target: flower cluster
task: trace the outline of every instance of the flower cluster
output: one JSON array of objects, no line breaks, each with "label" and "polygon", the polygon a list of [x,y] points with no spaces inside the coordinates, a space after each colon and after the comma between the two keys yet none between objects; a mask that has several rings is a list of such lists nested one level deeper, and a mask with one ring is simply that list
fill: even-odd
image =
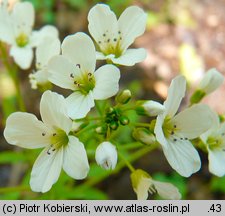
[{"label": "flower cluster", "polygon": [[[120,127],[128,125],[130,121],[127,110],[136,111],[137,115],[151,116],[151,123],[137,123],[133,128],[133,137],[138,141],[145,144],[145,148],[155,146],[161,148],[171,167],[182,176],[187,177],[198,171],[201,167],[201,161],[193,140],[199,139],[209,152],[209,170],[214,174],[222,177],[225,173],[225,168],[220,165],[225,163],[225,123],[220,124],[218,116],[206,105],[199,103],[202,98],[219,87],[223,81],[223,76],[215,69],[210,70],[203,79],[198,88],[191,97],[190,106],[177,113],[186,90],[186,80],[184,76],[178,76],[173,79],[168,91],[168,96],[163,104],[150,100],[137,101],[134,106],[128,105],[132,96],[129,89],[119,92],[119,82],[121,75],[119,65],[131,66],[144,60],[147,52],[142,48],[129,48],[136,38],[144,33],[146,26],[147,15],[142,9],[136,6],[129,6],[118,19],[106,4],[97,4],[88,12],[88,29],[95,42],[86,33],[78,32],[68,36],[61,43],[58,37],[58,30],[52,26],[46,26],[38,31],[33,31],[34,17],[34,10],[32,4],[25,2],[15,4],[12,11],[8,10],[6,1],[3,1],[0,7],[0,40],[10,46],[10,54],[21,69],[28,69],[32,63],[33,53],[32,49],[36,47],[35,72],[29,75],[32,88],[36,89],[48,83],[58,86],[71,92],[66,98],[59,94],[48,90],[43,93],[40,103],[40,112],[42,121],[38,120],[33,114],[22,112],[14,112],[7,118],[4,136],[9,144],[29,149],[44,148],[35,162],[31,173],[30,184],[32,191],[46,193],[58,179],[62,168],[71,177],[78,180],[86,178],[90,169],[86,149],[86,144],[80,141],[79,135],[82,131],[81,126],[85,121],[89,121],[88,115],[93,108],[98,105],[98,100],[105,101],[115,96],[115,105],[105,106],[104,111],[98,122],[94,127],[96,134],[101,135],[101,140],[95,147],[95,159],[98,165],[107,170],[115,169],[120,155],[120,146],[111,137],[111,133]],[[181,194],[173,184],[156,181],[147,173],[140,169],[134,169],[130,162],[124,159],[131,171],[131,182],[138,199],[147,199],[148,192],[153,193],[157,192],[163,199],[181,199]],[[107,64],[97,67],[96,60],[106,60]],[[84,125],[83,131],[89,127]]]}]

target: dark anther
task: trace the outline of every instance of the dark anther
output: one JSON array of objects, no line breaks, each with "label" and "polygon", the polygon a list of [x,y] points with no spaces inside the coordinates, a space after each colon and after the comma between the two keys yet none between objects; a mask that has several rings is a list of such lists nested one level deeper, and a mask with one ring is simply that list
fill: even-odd
[{"label": "dark anther", "polygon": [[118,31],[118,34],[121,34],[121,31]]},{"label": "dark anther", "polygon": [[92,80],[92,78],[87,79],[91,82]]},{"label": "dark anther", "polygon": [[175,138],[172,140],[175,142],[178,140]]},{"label": "dark anther", "polygon": [[47,154],[50,155],[51,154],[48,149]]},{"label": "dark anther", "polygon": [[74,76],[71,72],[70,77],[73,78],[74,78]]},{"label": "dark anther", "polygon": [[108,39],[107,41],[109,44],[110,40],[110,39]]},{"label": "dark anther", "polygon": [[42,135],[43,136],[45,136],[47,134],[43,132]]},{"label": "dark anther", "polygon": [[118,39],[114,38],[114,42],[118,41],[116,40]]},{"label": "dark anther", "polygon": [[183,140],[182,136],[180,139]]},{"label": "dark anther", "polygon": [[56,149],[54,149],[56,148],[52,149],[53,153]]},{"label": "dark anther", "polygon": [[81,67],[80,64],[76,64],[76,65],[79,69]]},{"label": "dark anther", "polygon": [[98,41],[99,44],[101,44],[101,41]]},{"label": "dark anther", "polygon": [[74,81],[74,84],[77,85],[78,84],[77,81]]},{"label": "dark anther", "polygon": [[92,76],[92,73],[88,73],[88,76]]},{"label": "dark anther", "polygon": [[183,138],[186,140],[188,140],[188,138]]},{"label": "dark anther", "polygon": [[103,36],[104,37],[107,35],[104,33]]},{"label": "dark anther", "polygon": [[174,125],[174,129],[175,128],[178,126]]},{"label": "dark anther", "polygon": [[56,136],[56,133],[53,133],[53,136]]},{"label": "dark anther", "polygon": [[171,135],[174,135],[174,131],[173,132],[172,130]]}]

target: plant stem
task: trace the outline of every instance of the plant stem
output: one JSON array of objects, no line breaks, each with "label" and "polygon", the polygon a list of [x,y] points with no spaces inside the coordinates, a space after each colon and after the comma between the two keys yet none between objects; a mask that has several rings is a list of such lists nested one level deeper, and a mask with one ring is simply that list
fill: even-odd
[{"label": "plant stem", "polygon": [[10,76],[14,83],[16,90],[16,96],[20,112],[21,111],[26,111],[26,110],[23,98],[21,93],[19,80],[18,73],[18,67],[16,66],[11,65],[8,60],[8,57],[6,49],[3,45],[4,44],[0,43],[0,49],[2,56],[2,62],[6,68]]},{"label": "plant stem", "polygon": [[132,173],[133,172],[135,171],[135,169],[129,161],[119,152],[119,156],[125,163]]}]

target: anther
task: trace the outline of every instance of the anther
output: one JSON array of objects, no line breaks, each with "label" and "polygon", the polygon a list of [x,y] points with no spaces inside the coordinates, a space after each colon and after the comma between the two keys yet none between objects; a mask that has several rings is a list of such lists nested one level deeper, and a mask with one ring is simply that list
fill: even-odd
[{"label": "anther", "polygon": [[88,75],[89,77],[92,76],[92,73],[89,72]]},{"label": "anther", "polygon": [[175,138],[172,140],[175,142],[178,140]]},{"label": "anther", "polygon": [[174,135],[174,131],[173,132],[172,130],[171,135]]},{"label": "anther", "polygon": [[99,44],[101,44],[101,41],[98,41]]},{"label": "anther", "polygon": [[115,37],[114,39],[113,39],[115,43],[117,40]]},{"label": "anther", "polygon": [[174,125],[174,129],[175,128],[178,126]]},{"label": "anther", "polygon": [[103,36],[104,37],[107,35],[104,33]]},{"label": "anther", "polygon": [[118,31],[118,34],[121,34],[121,31]]},{"label": "anther", "polygon": [[42,135],[43,136],[45,136],[47,134],[43,132]]},{"label": "anther", "polygon": [[74,84],[77,85],[78,85],[78,83],[75,79]]},{"label": "anther", "polygon": [[188,138],[183,138],[186,140],[188,140]]},{"label": "anther", "polygon": [[71,72],[70,77],[73,78],[74,78],[74,76]]},{"label": "anther", "polygon": [[76,64],[77,67],[80,68],[81,68],[80,64]]},{"label": "anther", "polygon": [[110,40],[110,39],[108,39],[107,41],[109,44]]},{"label": "anther", "polygon": [[53,133],[53,136],[56,136],[56,133]]}]

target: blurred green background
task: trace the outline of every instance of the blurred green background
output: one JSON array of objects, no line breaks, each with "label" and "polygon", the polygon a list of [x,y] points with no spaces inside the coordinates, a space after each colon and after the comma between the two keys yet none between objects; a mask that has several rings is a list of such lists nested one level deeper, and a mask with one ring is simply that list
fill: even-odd
[{"label": "blurred green background", "polygon": [[[147,28],[145,34],[136,40],[134,46],[147,48],[148,55],[145,61],[133,67],[121,67],[122,75],[120,85],[121,89],[130,88],[137,99],[153,99],[161,102],[165,99],[171,79],[178,74],[184,74],[188,81],[188,92],[187,97],[188,99],[206,70],[212,67],[217,68],[221,73],[225,74],[225,12],[225,0],[214,0],[129,0],[109,0],[100,2],[108,4],[118,17],[125,8],[131,5],[137,5],[143,8],[148,15]],[[119,163],[116,172],[111,173],[103,170],[95,164],[94,159],[87,180],[77,182],[62,172],[58,181],[47,194],[33,193],[29,187],[29,181],[32,165],[40,150],[26,150],[13,147],[7,144],[3,136],[5,117],[16,110],[15,103],[14,86],[0,62],[0,116],[1,122],[0,129],[1,133],[0,140],[0,199],[137,199],[130,183],[129,170]],[[160,149],[142,157],[134,163],[134,167],[144,169],[157,179],[174,183],[180,190],[183,199],[225,199],[225,177],[221,178],[215,177],[208,172],[207,154],[199,152],[202,159],[202,167],[200,171],[187,179],[173,172]],[[46,24],[53,24],[59,29],[61,42],[66,35],[81,31],[88,33],[87,26],[87,14],[91,7],[100,1],[84,0],[30,0],[35,7],[36,13],[35,30]],[[39,103],[41,92],[32,90],[29,83],[28,76],[31,70],[20,72],[20,78],[22,91],[28,111],[39,116]],[[225,84],[220,89],[202,101],[207,104],[221,114],[225,112]],[[122,143],[135,142],[130,136],[131,132],[129,128],[121,128],[123,136],[117,137],[117,141]],[[80,138],[86,145],[90,146],[98,140],[91,139],[94,132]],[[54,87],[54,90],[67,96],[68,92]],[[89,156],[93,158],[94,152],[90,150]],[[131,113],[133,119],[138,118],[135,114]],[[150,199],[159,198],[151,195]]]}]

